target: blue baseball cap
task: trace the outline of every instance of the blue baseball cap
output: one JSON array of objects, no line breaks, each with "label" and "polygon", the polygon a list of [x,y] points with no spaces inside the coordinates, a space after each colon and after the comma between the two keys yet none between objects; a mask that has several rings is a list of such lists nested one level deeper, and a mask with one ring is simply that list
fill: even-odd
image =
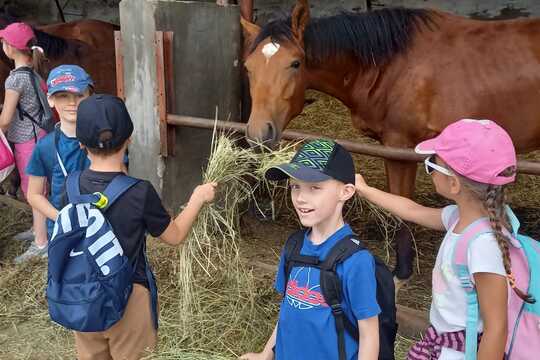
[{"label": "blue baseball cap", "polygon": [[47,80],[48,94],[49,96],[62,91],[74,93],[83,93],[90,86],[94,85],[90,76],[82,67],[75,65],[61,65],[51,70]]}]

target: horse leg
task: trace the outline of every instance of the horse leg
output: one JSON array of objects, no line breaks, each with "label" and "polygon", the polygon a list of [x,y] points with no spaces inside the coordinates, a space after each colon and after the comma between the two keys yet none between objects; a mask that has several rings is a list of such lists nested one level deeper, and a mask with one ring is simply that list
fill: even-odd
[{"label": "horse leg", "polygon": [[[412,235],[409,230],[405,225],[401,225],[397,231],[396,236],[396,265],[393,271],[396,285],[396,297],[400,287],[402,287],[411,276],[413,271],[413,264],[414,256]],[[411,198],[413,196],[417,169],[416,163],[403,161],[385,160],[387,174],[388,188],[391,193]]]}]

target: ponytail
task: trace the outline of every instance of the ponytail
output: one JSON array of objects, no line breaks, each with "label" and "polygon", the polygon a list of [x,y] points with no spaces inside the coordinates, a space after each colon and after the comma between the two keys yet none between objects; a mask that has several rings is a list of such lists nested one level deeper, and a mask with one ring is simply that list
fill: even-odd
[{"label": "ponytail", "polygon": [[45,77],[45,70],[44,65],[47,60],[43,48],[37,45],[37,41],[35,37],[29,41],[28,46],[32,60],[32,66],[33,70],[37,72],[40,76]]}]

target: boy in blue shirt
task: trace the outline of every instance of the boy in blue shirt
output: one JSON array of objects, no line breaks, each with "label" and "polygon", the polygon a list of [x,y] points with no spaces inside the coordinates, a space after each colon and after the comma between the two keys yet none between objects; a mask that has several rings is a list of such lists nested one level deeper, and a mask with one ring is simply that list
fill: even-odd
[{"label": "boy in blue shirt", "polygon": [[[337,143],[326,140],[315,140],[302,146],[290,163],[280,165],[269,170],[265,176],[271,180],[289,179],[292,202],[301,223],[306,229],[303,234],[300,255],[324,260],[338,242],[353,233],[348,224],[344,223],[342,212],[344,203],[355,194],[355,170],[351,155]],[[297,359],[340,359],[340,342],[332,309],[321,292],[320,271],[318,267],[302,266],[286,261],[285,249],[281,256],[275,286],[276,290],[284,294],[276,327],[262,352],[245,354],[240,358],[246,360]],[[341,283],[342,299],[341,307],[346,317],[358,327],[358,339],[354,339],[346,332],[344,340],[345,359],[377,360],[379,352],[378,314],[380,310],[376,297],[375,265],[373,256],[367,250],[360,250],[337,265],[336,272]]]},{"label": "boy in blue shirt", "polygon": [[[29,175],[28,201],[33,208],[38,210],[47,217],[47,238],[50,239],[54,223],[60,207],[60,198],[64,187],[65,179],[69,173],[89,167],[90,163],[84,150],[82,150],[76,136],[77,109],[80,102],[91,95],[93,91],[93,81],[84,69],[76,65],[61,65],[51,71],[47,80],[49,105],[57,110],[60,120],[54,131],[38,141],[26,170]],[[34,257],[47,257],[47,239],[37,239],[25,253],[14,260],[19,263]],[[44,196],[47,182],[49,186],[49,197]]]}]

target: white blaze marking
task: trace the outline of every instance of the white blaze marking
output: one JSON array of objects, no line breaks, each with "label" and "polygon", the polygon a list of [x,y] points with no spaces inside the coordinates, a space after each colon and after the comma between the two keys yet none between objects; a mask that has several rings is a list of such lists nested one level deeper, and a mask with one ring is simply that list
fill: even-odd
[{"label": "white blaze marking", "polygon": [[271,43],[267,43],[262,49],[262,52],[266,59],[266,63],[268,63],[272,56],[273,56],[278,52],[280,48],[280,44],[272,42],[269,42]]}]

